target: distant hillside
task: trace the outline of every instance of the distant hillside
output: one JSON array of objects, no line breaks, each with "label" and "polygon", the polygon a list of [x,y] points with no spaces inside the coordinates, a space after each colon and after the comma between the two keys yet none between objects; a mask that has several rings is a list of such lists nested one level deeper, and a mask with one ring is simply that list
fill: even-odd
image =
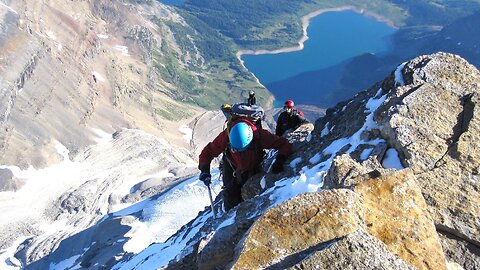
[{"label": "distant hillside", "polygon": [[346,66],[341,76],[339,89],[347,89],[364,88],[367,81],[375,81],[385,75],[384,70],[393,68],[397,62],[403,62],[416,55],[429,54],[441,51],[457,54],[463,57],[478,68],[480,68],[480,26],[480,7],[477,7],[477,12],[471,15],[459,18],[444,27],[431,25],[406,27],[401,29],[395,34],[393,42],[393,48],[389,54],[376,56],[372,55],[364,55],[351,59]]},{"label": "distant hillside", "polygon": [[277,49],[281,47],[288,47],[296,43],[301,34],[301,24],[299,20],[301,16],[318,9],[345,6],[350,6],[386,20],[398,27],[406,27],[430,25],[442,26],[447,25],[460,18],[471,14],[480,8],[480,0],[451,1],[443,0],[434,1],[426,0],[370,0],[362,1],[342,0],[338,1],[324,0],[303,0],[299,1],[277,0],[256,1],[252,0],[233,0],[229,1],[215,0],[185,0],[180,9],[191,14],[210,27],[217,30],[224,35],[230,38],[242,49]]},{"label": "distant hillside", "polygon": [[217,109],[222,103],[246,99],[248,90],[256,90],[259,102],[267,103],[269,94],[237,61],[228,41],[214,30],[205,26],[200,33],[201,23],[194,28],[172,8],[153,1],[86,1],[40,2],[30,0],[26,1],[8,1],[0,6],[0,97],[3,101],[0,105],[0,165],[14,165],[24,168],[31,166],[42,167],[63,160],[54,147],[57,141],[68,148],[72,157],[96,139],[94,128],[110,133],[125,127],[142,129],[183,146],[183,141],[178,139],[179,121],[194,117],[206,108]]},{"label": "distant hillside", "polygon": [[474,14],[457,20],[451,24],[446,26],[438,33],[434,36],[428,39],[426,43],[426,50],[432,51],[445,51],[458,54],[467,59],[478,68],[480,68],[480,10]]},{"label": "distant hillside", "polygon": [[302,34],[302,25],[300,18],[308,13],[325,8],[333,8],[343,6],[351,6],[357,9],[384,15],[384,17],[395,24],[402,25],[404,18],[404,12],[397,6],[385,1],[366,0],[361,2],[348,0],[333,1],[329,0],[302,0],[298,1],[278,0],[257,1],[253,0],[234,0],[230,1],[214,0],[186,0],[179,8],[202,21],[210,27],[217,30],[227,37],[232,39],[239,49],[278,49],[295,45]]}]

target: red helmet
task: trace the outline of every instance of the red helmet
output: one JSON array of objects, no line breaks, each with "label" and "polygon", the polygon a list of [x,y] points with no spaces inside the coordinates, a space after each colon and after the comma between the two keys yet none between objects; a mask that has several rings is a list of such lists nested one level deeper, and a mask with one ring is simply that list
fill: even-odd
[{"label": "red helmet", "polygon": [[293,108],[294,106],[294,102],[292,100],[288,100],[284,103],[284,107]]}]

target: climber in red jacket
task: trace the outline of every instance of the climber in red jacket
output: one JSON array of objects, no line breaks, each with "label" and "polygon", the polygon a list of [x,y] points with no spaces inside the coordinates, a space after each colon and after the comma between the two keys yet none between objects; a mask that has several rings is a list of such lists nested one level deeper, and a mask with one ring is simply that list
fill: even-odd
[{"label": "climber in red jacket", "polygon": [[224,130],[211,142],[207,144],[200,154],[199,159],[200,179],[208,186],[211,180],[210,169],[210,164],[213,159],[223,153],[222,165],[224,192],[224,206],[227,211],[242,202],[241,189],[245,182],[252,176],[261,172],[261,164],[264,154],[263,149],[278,149],[278,154],[276,160],[272,166],[272,173],[280,173],[283,169],[283,165],[288,156],[292,154],[292,148],[290,143],[284,138],[272,134],[268,131],[256,126],[246,119],[240,119],[230,124],[231,127]]}]

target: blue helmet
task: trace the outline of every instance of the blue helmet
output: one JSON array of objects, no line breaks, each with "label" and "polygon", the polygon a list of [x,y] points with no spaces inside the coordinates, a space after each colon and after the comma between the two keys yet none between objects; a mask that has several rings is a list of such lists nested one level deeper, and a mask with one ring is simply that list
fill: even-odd
[{"label": "blue helmet", "polygon": [[247,123],[243,122],[239,122],[232,127],[229,133],[229,137],[230,145],[233,151],[242,151],[244,150],[249,146],[253,139],[253,131],[251,127]]}]

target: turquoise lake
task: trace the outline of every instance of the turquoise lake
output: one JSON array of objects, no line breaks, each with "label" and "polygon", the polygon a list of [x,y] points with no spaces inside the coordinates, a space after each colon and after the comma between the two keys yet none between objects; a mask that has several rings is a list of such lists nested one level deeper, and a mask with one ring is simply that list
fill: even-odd
[{"label": "turquoise lake", "polygon": [[162,0],[158,1],[164,4],[171,5],[179,5],[183,3],[185,1],[183,0]]},{"label": "turquoise lake", "polygon": [[352,80],[358,80],[354,74],[345,74],[352,65],[348,63],[353,59],[358,58],[354,65],[365,62],[372,66],[377,57],[388,52],[392,47],[391,40],[396,29],[373,18],[365,16],[350,10],[336,12],[326,12],[312,19],[307,30],[309,38],[304,44],[304,49],[300,51],[276,54],[250,55],[242,55],[245,66],[276,96],[276,105],[281,104],[287,99],[292,99],[303,104],[309,104],[324,107],[329,107],[349,97],[350,92],[357,92],[363,89],[341,89],[347,87],[340,84],[347,77]]}]

